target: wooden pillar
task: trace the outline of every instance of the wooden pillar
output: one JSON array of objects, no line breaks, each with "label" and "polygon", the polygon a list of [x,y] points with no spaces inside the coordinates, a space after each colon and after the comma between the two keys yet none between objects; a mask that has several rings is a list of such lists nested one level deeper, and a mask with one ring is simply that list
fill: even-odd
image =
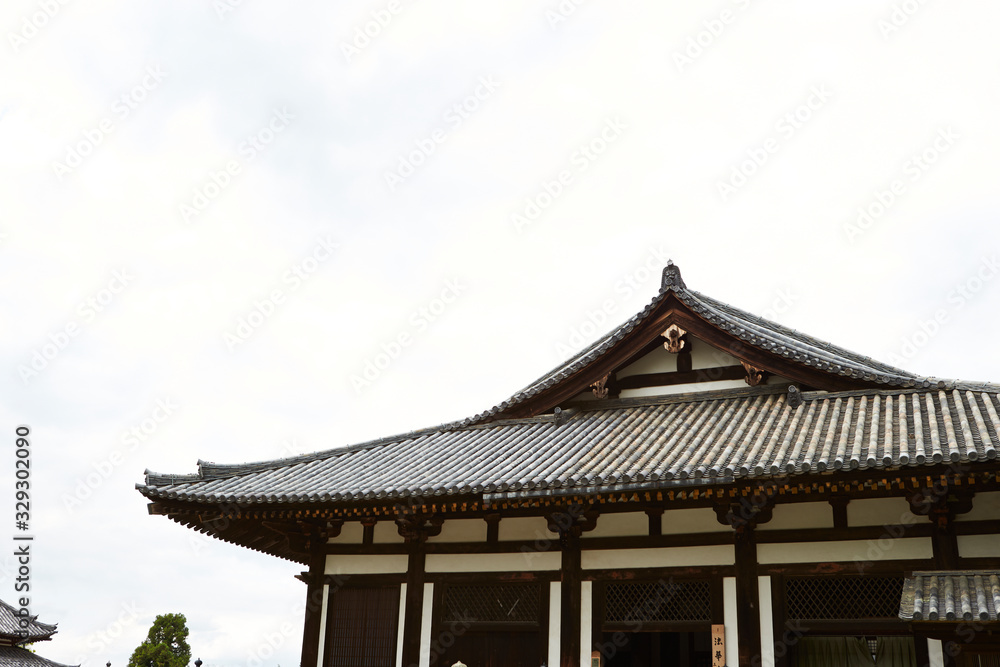
[{"label": "wooden pillar", "polygon": [[404,612],[403,641],[402,659],[403,665],[413,667],[419,665],[420,651],[420,638],[422,626],[423,600],[425,573],[425,553],[423,541],[415,541],[409,545],[408,564],[406,583],[406,592]]},{"label": "wooden pillar", "polygon": [[560,587],[561,603],[560,615],[561,619],[560,632],[560,667],[580,667],[580,644],[582,613],[581,603],[582,593],[582,577],[580,535],[596,527],[598,512],[592,508],[579,505],[571,505],[546,515],[549,530],[558,534],[561,551],[561,583]]},{"label": "wooden pillar", "polygon": [[442,517],[419,513],[399,515],[396,519],[398,532],[406,542],[408,554],[408,562],[404,608],[402,655],[402,667],[417,667],[420,662],[420,641],[423,614],[426,552],[425,543],[428,537],[440,534],[443,521]]},{"label": "wooden pillar", "polygon": [[307,599],[305,607],[302,650],[300,663],[301,667],[318,667],[318,653],[322,611],[324,600],[324,580],[326,557],[325,553],[319,549],[315,549],[310,560],[309,572],[303,574],[307,584]]},{"label": "wooden pillar", "polygon": [[960,569],[960,557],[954,523],[956,515],[968,512],[972,509],[973,495],[966,490],[950,486],[942,481],[931,487],[924,488],[908,498],[913,514],[928,516],[932,524],[932,545],[935,567],[941,569]]},{"label": "wooden pillar", "polygon": [[265,522],[265,526],[287,537],[289,546],[292,550],[308,557],[309,571],[299,577],[307,583],[307,599],[305,607],[302,650],[300,660],[301,667],[318,667],[319,641],[324,600],[324,584],[326,564],[326,546],[329,539],[339,535],[343,524],[342,518],[326,521],[299,521],[294,524],[277,522],[273,523]]},{"label": "wooden pillar", "polygon": [[762,492],[738,502],[723,503],[715,506],[718,521],[734,529],[735,559],[736,607],[738,642],[737,653],[739,667],[759,667],[762,662],[761,630],[757,551],[755,529],[758,524],[770,521],[773,510],[773,497]]},{"label": "wooden pillar", "polygon": [[561,576],[561,591],[560,660],[560,667],[579,667],[580,651],[581,619],[581,554],[579,538],[570,534],[562,545]]},{"label": "wooden pillar", "polygon": [[761,664],[761,627],[759,611],[759,594],[755,532],[750,525],[735,530],[735,567],[738,643],[738,659],[740,667],[748,667]]},{"label": "wooden pillar", "polygon": [[918,667],[930,667],[930,660],[928,646],[928,638],[920,634],[914,634],[914,642],[916,665]]}]

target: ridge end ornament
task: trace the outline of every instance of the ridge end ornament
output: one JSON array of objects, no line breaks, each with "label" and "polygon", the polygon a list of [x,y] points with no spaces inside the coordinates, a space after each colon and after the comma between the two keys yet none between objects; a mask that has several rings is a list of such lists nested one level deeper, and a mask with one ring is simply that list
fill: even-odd
[{"label": "ridge end ornament", "polygon": [[661,335],[665,340],[664,346],[667,351],[673,354],[678,354],[687,347],[687,341],[685,337],[687,332],[675,324],[671,324]]}]

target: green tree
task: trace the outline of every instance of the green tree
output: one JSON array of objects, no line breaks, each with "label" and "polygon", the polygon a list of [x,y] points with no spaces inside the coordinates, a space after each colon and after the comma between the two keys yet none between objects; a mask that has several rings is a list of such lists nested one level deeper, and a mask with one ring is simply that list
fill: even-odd
[{"label": "green tree", "polygon": [[128,663],[128,667],[186,667],[190,659],[191,652],[187,640],[189,632],[186,626],[186,617],[182,614],[164,614],[156,617],[145,640],[133,652]]}]

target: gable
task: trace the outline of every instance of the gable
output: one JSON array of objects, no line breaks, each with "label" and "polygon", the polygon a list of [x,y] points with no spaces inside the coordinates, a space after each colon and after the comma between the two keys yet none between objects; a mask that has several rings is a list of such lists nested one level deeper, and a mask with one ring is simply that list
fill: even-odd
[{"label": "gable", "polygon": [[[470,419],[466,423],[483,423],[499,419],[522,418],[545,414],[584,395],[595,387],[601,393],[609,386],[616,390],[641,389],[633,386],[615,386],[619,372],[643,359],[670,338],[688,337],[702,341],[755,369],[799,385],[802,390],[838,391],[881,389],[930,388],[934,382],[774,323],[688,289],[675,265],[669,263],[665,268],[660,292],[645,309],[579,354],[495,407]],[[742,379],[746,375],[731,367],[718,382]],[[678,373],[693,370],[686,363],[678,366]],[[690,383],[697,390],[701,376],[695,376]]]},{"label": "gable", "polygon": [[683,349],[675,353],[668,351],[668,341],[664,338],[661,343],[633,362],[615,371],[602,386],[592,385],[572,398],[570,403],[600,400],[602,398],[634,398],[744,388],[750,386],[785,385],[793,382],[788,378],[765,371],[760,373],[752,367],[748,369],[739,358],[691,334],[683,336]]}]

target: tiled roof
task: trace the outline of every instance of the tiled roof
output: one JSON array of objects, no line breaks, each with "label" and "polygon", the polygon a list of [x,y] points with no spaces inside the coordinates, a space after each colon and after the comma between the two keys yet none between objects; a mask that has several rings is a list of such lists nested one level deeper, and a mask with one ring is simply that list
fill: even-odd
[{"label": "tiled roof", "polygon": [[903,620],[922,621],[997,621],[1000,608],[1000,570],[985,571],[954,571],[914,572],[912,578],[905,580],[899,615]]},{"label": "tiled roof", "polygon": [[834,470],[867,469],[995,459],[1000,442],[1000,387],[952,383],[933,390],[806,392],[797,408],[789,404],[787,391],[780,387],[761,387],[641,399],[606,400],[555,415],[426,430],[356,446],[263,463],[228,465],[199,462],[199,474],[178,476],[147,473],[145,485],[136,485],[147,498],[217,503],[232,502],[256,504],[321,503],[459,494],[551,495],[662,488]]},{"label": "tiled roof", "polygon": [[560,382],[597,360],[649,316],[668,295],[673,294],[693,311],[714,325],[752,346],[833,374],[897,388],[930,388],[937,380],[918,376],[796,331],[701,294],[687,288],[676,265],[670,264],[664,269],[661,291],[642,311],[572,358],[544,375],[503,402],[459,424],[476,423],[508,410]]},{"label": "tiled roof", "polygon": [[77,666],[69,666],[46,659],[26,649],[16,646],[0,646],[0,667],[79,667]]},{"label": "tiled roof", "polygon": [[15,637],[18,643],[28,643],[49,638],[57,631],[56,625],[45,624],[37,621],[35,616],[30,617],[26,635],[20,632],[20,620],[16,613],[16,609],[0,599],[0,635],[7,637]]}]

